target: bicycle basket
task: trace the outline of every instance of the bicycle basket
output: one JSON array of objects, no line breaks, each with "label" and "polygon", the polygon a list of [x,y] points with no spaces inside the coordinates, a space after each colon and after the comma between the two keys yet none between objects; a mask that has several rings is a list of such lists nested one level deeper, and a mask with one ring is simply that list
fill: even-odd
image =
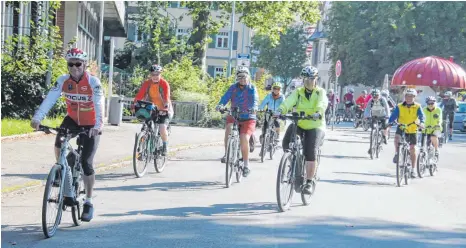
[{"label": "bicycle basket", "polygon": [[143,120],[147,120],[151,118],[151,111],[156,107],[152,104],[154,103],[143,101],[137,101],[135,108],[136,113],[135,114],[136,118]]}]

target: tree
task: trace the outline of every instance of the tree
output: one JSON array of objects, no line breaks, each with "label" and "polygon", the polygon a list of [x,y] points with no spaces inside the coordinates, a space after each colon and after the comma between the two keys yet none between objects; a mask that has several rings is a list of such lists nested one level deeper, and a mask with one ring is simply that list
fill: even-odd
[{"label": "tree", "polygon": [[302,69],[307,56],[305,52],[307,43],[306,34],[303,26],[300,25],[289,28],[286,33],[283,33],[280,37],[279,43],[274,47],[273,41],[270,37],[262,35],[258,35],[253,38],[253,48],[260,51],[257,62],[253,64],[257,67],[261,67],[266,69],[274,76],[278,76],[282,78],[284,86],[284,93],[294,77],[297,77]]},{"label": "tree", "polygon": [[[341,59],[344,69],[338,81],[344,84],[359,84],[381,86],[385,74],[393,74],[396,69],[407,61],[417,58],[433,55],[444,57],[455,56],[457,64],[465,65],[466,59],[466,32],[464,28],[466,21],[464,13],[466,9],[466,4],[462,2],[425,2],[420,4],[411,2],[333,2],[328,21],[325,22],[331,47],[330,57],[334,61]],[[334,73],[334,64],[331,69]]]},{"label": "tree", "polygon": [[[255,30],[258,35],[269,36],[272,46],[277,45],[282,33],[296,21],[297,16],[300,20],[311,24],[316,22],[320,16],[317,1],[279,1],[275,2],[253,1],[243,1],[241,2],[236,2],[235,12],[240,15],[239,20],[249,27]],[[193,32],[190,38],[189,43],[195,48],[194,57],[194,65],[202,65],[206,55],[206,45],[210,40],[208,35],[217,33],[219,29],[225,26],[228,21],[232,8],[232,2],[220,1],[216,2],[198,1],[182,2],[182,4],[190,9],[189,13],[193,20]],[[211,10],[219,10],[215,13]]]}]

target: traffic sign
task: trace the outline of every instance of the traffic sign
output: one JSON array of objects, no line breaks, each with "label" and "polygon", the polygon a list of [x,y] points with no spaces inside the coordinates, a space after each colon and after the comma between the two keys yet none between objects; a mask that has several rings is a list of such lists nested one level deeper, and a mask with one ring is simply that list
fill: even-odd
[{"label": "traffic sign", "polygon": [[249,67],[250,65],[250,54],[237,54],[237,66],[242,66]]},{"label": "traffic sign", "polygon": [[336,63],[335,68],[336,77],[339,77],[341,74],[342,67],[341,62],[339,59]]}]

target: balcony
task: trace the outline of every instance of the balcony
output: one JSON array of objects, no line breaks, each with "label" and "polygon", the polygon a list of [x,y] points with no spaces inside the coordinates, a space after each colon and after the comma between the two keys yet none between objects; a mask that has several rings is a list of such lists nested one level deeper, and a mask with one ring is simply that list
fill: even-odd
[{"label": "balcony", "polygon": [[[127,37],[126,33],[127,27],[125,22],[126,20],[126,7],[124,1],[104,1],[104,31],[103,36],[122,37]],[[100,14],[100,8],[102,1],[96,2],[90,2]]]}]

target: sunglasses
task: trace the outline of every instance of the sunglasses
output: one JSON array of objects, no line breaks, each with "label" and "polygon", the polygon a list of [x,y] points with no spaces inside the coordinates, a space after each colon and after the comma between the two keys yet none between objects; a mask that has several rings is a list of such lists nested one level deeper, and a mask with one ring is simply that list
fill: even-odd
[{"label": "sunglasses", "polygon": [[280,88],[276,87],[274,87],[273,90],[280,90]]},{"label": "sunglasses", "polygon": [[68,62],[68,67],[71,67],[76,66],[78,68],[82,66],[82,64],[83,63],[79,62],[74,63]]},{"label": "sunglasses", "polygon": [[246,76],[237,76],[237,79],[246,79]]},{"label": "sunglasses", "polygon": [[434,105],[436,103],[432,102],[429,102],[426,104],[430,105]]}]

